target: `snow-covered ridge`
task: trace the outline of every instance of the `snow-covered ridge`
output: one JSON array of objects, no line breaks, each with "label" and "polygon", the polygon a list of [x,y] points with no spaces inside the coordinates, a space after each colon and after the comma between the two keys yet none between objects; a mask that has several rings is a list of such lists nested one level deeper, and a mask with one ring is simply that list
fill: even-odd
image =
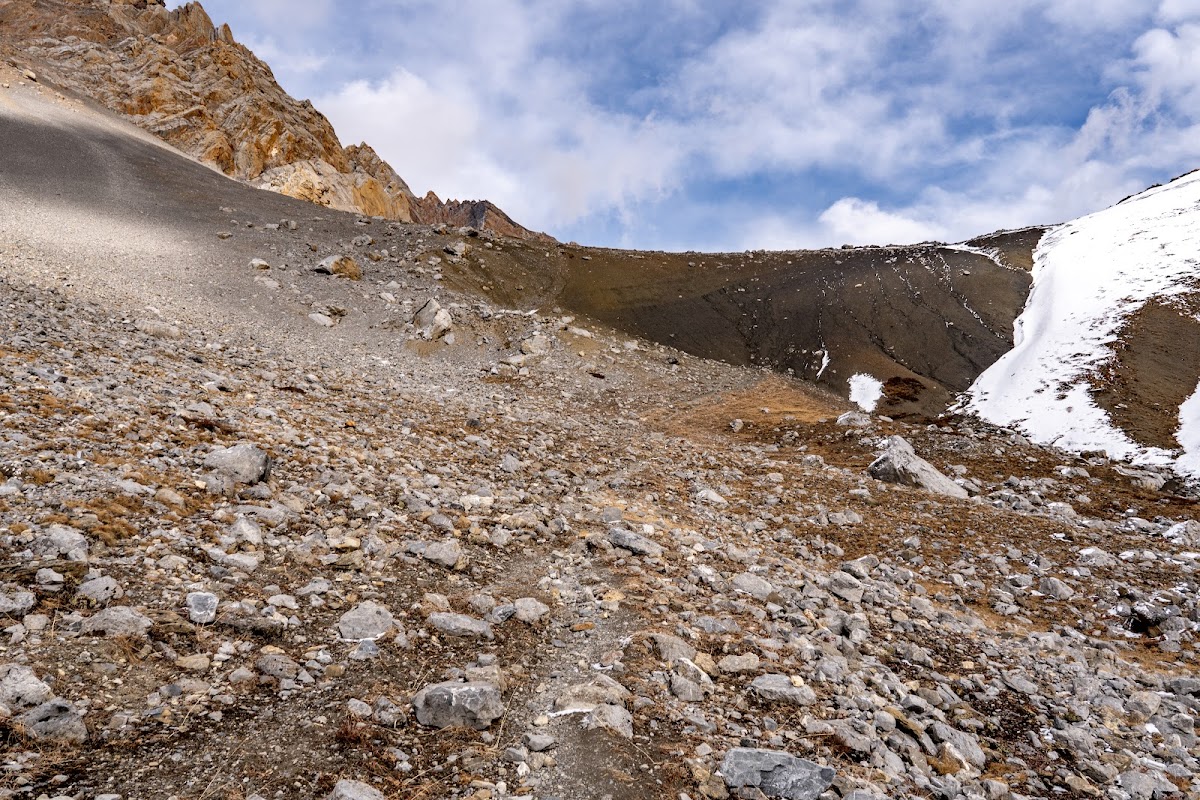
[{"label": "snow-covered ridge", "polygon": [[1143,446],[1118,429],[1090,395],[1091,380],[1114,356],[1113,345],[1124,320],[1151,300],[1166,299],[1192,292],[1200,275],[1200,171],[1136,195],[1118,205],[1058,227],[1046,234],[1034,255],[1033,286],[1024,311],[1015,323],[1014,348],[983,373],[968,391],[962,408],[994,423],[1019,429],[1037,441],[1071,450],[1106,450],[1110,456],[1145,464],[1174,465],[1183,474],[1200,477],[1200,392],[1184,403],[1180,411],[1179,450],[1172,451]]}]

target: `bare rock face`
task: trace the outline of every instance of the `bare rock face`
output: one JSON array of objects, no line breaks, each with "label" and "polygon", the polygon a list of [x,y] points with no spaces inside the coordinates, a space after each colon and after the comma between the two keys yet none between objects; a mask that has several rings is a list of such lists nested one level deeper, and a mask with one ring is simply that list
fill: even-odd
[{"label": "bare rock face", "polygon": [[546,241],[555,241],[545,234],[530,231],[517,223],[490,201],[442,201],[431,190],[424,198],[414,199],[413,208],[413,221],[428,225],[443,224],[455,227],[470,227],[482,230],[489,230],[505,236]]},{"label": "bare rock face", "polygon": [[524,228],[487,201],[441,203],[432,193],[419,200],[400,176],[366,144],[343,148],[330,122],[308,101],[292,98],[278,85],[268,65],[237,41],[227,25],[216,27],[197,1],[169,11],[162,0],[85,0],[64,5],[28,0],[0,2],[0,53],[20,53],[22,61],[31,59],[48,81],[88,96],[188,154],[241,181],[330,208],[405,222],[467,226],[515,237],[549,239]]}]

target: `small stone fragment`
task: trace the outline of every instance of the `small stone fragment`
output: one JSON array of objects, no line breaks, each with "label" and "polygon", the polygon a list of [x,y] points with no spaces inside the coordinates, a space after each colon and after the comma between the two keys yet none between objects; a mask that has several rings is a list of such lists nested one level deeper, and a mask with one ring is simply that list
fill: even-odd
[{"label": "small stone fragment", "polygon": [[211,624],[216,618],[219,600],[216,595],[206,592],[191,592],[186,596],[185,603],[190,621],[196,624]]}]

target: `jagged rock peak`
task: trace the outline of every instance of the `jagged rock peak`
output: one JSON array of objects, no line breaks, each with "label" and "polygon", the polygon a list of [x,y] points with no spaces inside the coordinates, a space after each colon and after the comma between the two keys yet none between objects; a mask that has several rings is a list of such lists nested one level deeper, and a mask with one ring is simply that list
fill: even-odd
[{"label": "jagged rock peak", "polygon": [[366,143],[344,149],[329,121],[309,101],[294,99],[279,86],[269,66],[236,41],[228,24],[216,27],[199,2],[191,2],[169,11],[162,0],[10,0],[0,4],[0,54],[17,55],[58,85],[86,95],[190,155],[236,179],[336,209],[407,222],[477,220],[471,224],[511,236],[543,238],[523,228],[493,206],[466,213],[458,208],[440,209],[435,202],[414,212],[416,198],[403,179]]}]

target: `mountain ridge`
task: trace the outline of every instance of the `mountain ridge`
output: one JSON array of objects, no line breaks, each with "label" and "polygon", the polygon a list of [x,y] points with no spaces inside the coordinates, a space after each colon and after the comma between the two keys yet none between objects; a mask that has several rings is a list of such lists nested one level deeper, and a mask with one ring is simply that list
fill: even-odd
[{"label": "mountain ridge", "polygon": [[404,180],[365,143],[343,147],[331,123],[307,100],[295,100],[279,86],[269,66],[236,40],[228,24],[216,26],[198,1],[168,11],[163,0],[6,0],[0,3],[0,48],[57,85],[79,93],[120,114],[184,152],[236,179],[332,208],[406,222],[482,226],[504,235],[550,241],[548,236],[524,228],[487,200],[443,202],[415,196]]}]

